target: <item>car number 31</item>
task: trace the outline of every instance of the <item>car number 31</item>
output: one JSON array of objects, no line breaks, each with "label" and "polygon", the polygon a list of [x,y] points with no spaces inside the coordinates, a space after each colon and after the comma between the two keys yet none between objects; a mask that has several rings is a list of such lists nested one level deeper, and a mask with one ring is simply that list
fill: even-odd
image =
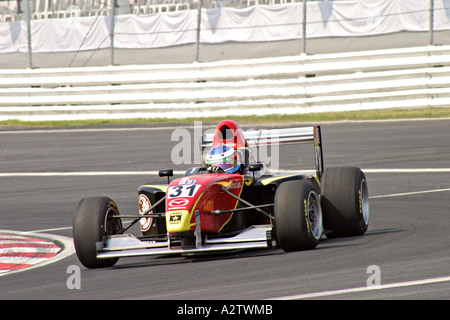
[{"label": "car number 31", "polygon": [[169,187],[168,190],[167,194],[169,198],[186,197],[191,197],[195,196],[201,185],[197,185],[193,184],[195,185],[180,185]]}]

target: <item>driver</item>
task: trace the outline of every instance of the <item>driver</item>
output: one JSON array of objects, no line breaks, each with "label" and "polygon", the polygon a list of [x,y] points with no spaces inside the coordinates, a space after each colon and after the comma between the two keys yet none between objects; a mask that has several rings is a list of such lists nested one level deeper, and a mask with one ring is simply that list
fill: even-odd
[{"label": "driver", "polygon": [[207,153],[206,158],[206,163],[207,167],[210,172],[217,172],[234,173],[238,171],[240,167],[240,164],[238,154],[235,149],[225,145],[219,145],[214,147]]}]

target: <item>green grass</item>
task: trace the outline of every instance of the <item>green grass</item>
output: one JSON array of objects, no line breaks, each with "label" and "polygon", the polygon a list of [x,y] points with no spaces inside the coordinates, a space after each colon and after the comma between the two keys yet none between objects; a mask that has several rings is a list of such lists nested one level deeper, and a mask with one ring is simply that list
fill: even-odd
[{"label": "green grass", "polygon": [[[450,108],[425,108],[423,109],[404,109],[382,110],[338,112],[315,113],[292,115],[277,115],[255,116],[230,116],[225,118],[234,120],[239,123],[279,123],[296,122],[300,123],[304,122],[309,123],[318,122],[341,121],[376,120],[436,118],[450,118]],[[106,119],[100,120],[51,121],[28,121],[12,120],[0,121],[0,125],[9,126],[49,126],[53,127],[60,126],[85,126],[115,124],[140,124],[163,123],[187,123],[200,120],[204,122],[210,122],[214,123],[225,119],[222,117],[207,117],[205,118],[187,118],[183,119],[151,118],[145,119],[141,118],[137,119],[126,119],[110,120]]]}]

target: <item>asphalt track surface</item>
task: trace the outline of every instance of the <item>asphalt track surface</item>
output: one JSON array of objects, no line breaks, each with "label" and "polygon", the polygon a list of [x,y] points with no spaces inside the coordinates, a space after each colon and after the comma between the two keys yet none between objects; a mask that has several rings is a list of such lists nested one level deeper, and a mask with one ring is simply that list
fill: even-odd
[{"label": "asphalt track surface", "polygon": [[[123,258],[112,268],[97,270],[84,269],[73,254],[59,261],[26,271],[0,276],[0,299],[56,299],[98,299],[227,300],[284,298],[289,299],[450,299],[450,234],[447,229],[450,224],[450,119],[434,120],[322,123],[325,166],[357,166],[366,170],[371,198],[370,226],[365,236],[323,240],[315,250],[287,253],[279,249],[228,254],[196,258],[174,257],[156,257]],[[116,201],[122,213],[137,213],[137,186],[147,183],[161,183],[161,178],[150,173],[159,169],[171,167],[171,149],[178,143],[170,139],[175,128],[186,126],[192,132],[193,123],[184,125],[163,124],[127,127],[116,126],[61,129],[45,128],[0,128],[0,227],[5,230],[27,231],[71,237],[72,217],[79,199],[94,195],[107,195]],[[69,267],[80,266],[80,289],[68,289]],[[289,168],[299,167],[303,155],[292,153],[298,149],[290,149],[283,155]],[[380,281],[378,288],[366,286],[374,266],[379,269]],[[96,175],[87,175],[82,172],[92,172]]]}]

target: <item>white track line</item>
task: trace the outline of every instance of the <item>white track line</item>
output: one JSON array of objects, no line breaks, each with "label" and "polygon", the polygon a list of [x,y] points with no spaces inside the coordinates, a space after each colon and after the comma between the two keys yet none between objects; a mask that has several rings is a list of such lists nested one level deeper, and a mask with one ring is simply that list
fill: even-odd
[{"label": "white track line", "polygon": [[450,168],[412,168],[408,169],[400,168],[396,168],[392,169],[361,169],[366,173],[450,173]]},{"label": "white track line", "polygon": [[450,276],[444,276],[446,277],[441,277],[409,281],[378,285],[362,287],[348,288],[346,289],[334,290],[302,294],[286,296],[271,298],[267,300],[294,300],[314,298],[318,298],[322,297],[354,293],[388,289],[412,286],[424,285],[429,284],[446,282],[450,282]]},{"label": "white track line", "polygon": [[47,229],[35,230],[29,232],[37,233],[41,233],[57,231],[68,230],[73,228],[71,227],[61,227],[57,228],[53,228]]},{"label": "white track line", "polygon": [[19,130],[10,130],[0,131],[0,134],[12,135],[13,134],[28,134],[51,133],[72,133],[95,132],[121,132],[148,131],[169,130],[173,130],[181,128],[190,129],[194,128],[194,126],[188,126],[180,125],[178,126],[172,126],[150,127],[141,127],[119,128],[77,128],[61,129],[57,128],[53,129],[41,129]]},{"label": "white track line", "polygon": [[393,194],[382,195],[374,196],[370,196],[370,199],[384,198],[393,197],[404,196],[421,194],[432,193],[443,192],[450,191],[450,188],[442,188],[444,189],[439,189],[427,190],[410,192]]},{"label": "white track line", "polygon": [[[143,175],[158,175],[158,171],[101,171],[99,172],[20,172],[4,173],[0,173],[0,177],[54,177],[75,176],[120,176]],[[184,174],[186,171],[174,171],[174,174]]]},{"label": "white track line", "polygon": [[[0,177],[53,177],[76,176],[121,176],[144,175],[158,175],[158,171],[91,171],[80,172],[6,172],[0,173]],[[396,168],[388,169],[361,169],[366,173],[450,173],[450,168],[409,168],[411,169]],[[292,170],[281,169],[277,170],[277,174],[302,173],[313,173],[315,170],[300,170],[302,171]],[[179,170],[175,170],[174,175],[181,175],[185,173],[185,171]]]}]

